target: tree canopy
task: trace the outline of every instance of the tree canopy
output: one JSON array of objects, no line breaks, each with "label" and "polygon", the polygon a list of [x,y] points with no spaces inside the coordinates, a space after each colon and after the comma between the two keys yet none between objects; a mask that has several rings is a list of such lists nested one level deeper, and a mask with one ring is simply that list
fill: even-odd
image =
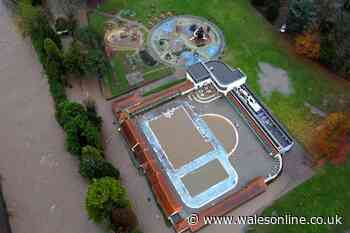
[{"label": "tree canopy", "polygon": [[126,196],[126,192],[118,180],[110,177],[107,177],[95,180],[89,185],[87,193],[85,205],[90,219],[97,223],[99,223],[111,217],[112,209],[115,208],[124,208],[130,206],[130,204]]}]

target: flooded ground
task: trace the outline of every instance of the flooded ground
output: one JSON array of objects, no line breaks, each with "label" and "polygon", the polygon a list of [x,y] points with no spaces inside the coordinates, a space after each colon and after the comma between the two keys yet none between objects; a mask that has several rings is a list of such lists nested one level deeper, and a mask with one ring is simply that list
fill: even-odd
[{"label": "flooded ground", "polygon": [[87,182],[78,174],[78,161],[65,150],[63,132],[55,120],[53,103],[49,93],[47,81],[42,75],[43,71],[37,60],[36,55],[28,40],[23,40],[17,32],[12,20],[2,2],[0,0],[0,91],[1,95],[0,102],[1,109],[0,120],[1,127],[0,136],[1,140],[0,153],[0,173],[3,180],[3,191],[11,217],[10,222],[14,233],[65,233],[69,232],[80,233],[99,233],[104,231],[88,220],[84,205],[85,192],[87,188]]},{"label": "flooded ground", "polygon": [[[211,161],[204,166],[192,172],[183,177],[182,180],[192,196],[195,196],[205,191],[211,187],[224,180],[228,178],[228,174],[226,173],[224,168],[221,165],[219,161],[215,159]],[[207,174],[211,174],[210,178]],[[205,178],[205,182],[204,183],[203,178]]]},{"label": "flooded ground", "polygon": [[294,92],[292,84],[290,82],[288,74],[286,71],[278,67],[276,67],[268,63],[260,62],[259,65],[260,71],[258,75],[259,77],[259,83],[261,87],[262,91],[265,96],[269,96],[275,91],[279,92],[282,94],[286,95],[290,95]]},{"label": "flooded ground", "polygon": [[188,114],[184,108],[179,108],[174,111],[171,116],[166,117],[164,114],[157,119],[153,120],[149,123],[152,130],[155,134],[159,142],[168,158],[175,169],[177,169],[203,155],[209,152],[212,148],[211,144],[204,139],[195,126],[190,118],[185,114]]}]

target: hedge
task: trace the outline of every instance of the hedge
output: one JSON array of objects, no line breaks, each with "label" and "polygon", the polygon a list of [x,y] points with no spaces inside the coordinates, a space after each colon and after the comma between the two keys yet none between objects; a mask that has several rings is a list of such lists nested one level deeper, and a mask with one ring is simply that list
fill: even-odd
[{"label": "hedge", "polygon": [[[119,178],[119,171],[103,158],[103,149],[101,133],[102,120],[97,113],[94,104],[88,102],[85,106],[79,103],[73,102],[68,99],[65,92],[65,81],[64,77],[65,73],[64,60],[64,56],[62,50],[62,44],[60,38],[51,27],[47,18],[38,8],[34,7],[30,4],[26,4],[25,0],[22,0],[20,14],[30,28],[29,35],[36,51],[40,62],[42,63],[47,77],[50,92],[54,101],[56,111],[55,115],[57,121],[65,131],[66,135],[66,142],[67,150],[74,155],[78,155],[80,159],[80,173],[89,179],[100,178],[92,183],[89,187],[86,203],[87,203],[87,210],[90,217],[94,207],[90,200],[94,198],[94,203],[99,202],[104,204],[98,206],[99,213],[110,213],[108,216],[102,215],[98,217],[110,218],[111,207],[129,207],[129,202],[126,196],[126,191],[115,178]],[[110,187],[111,191],[116,191],[111,198],[115,201],[116,196],[119,200],[111,206],[106,206],[102,197],[97,195],[90,196],[94,189],[101,182],[113,183],[117,185]],[[84,31],[83,33],[89,42],[95,45],[99,38],[95,37],[94,33]],[[109,221],[111,219],[100,219]]]}]

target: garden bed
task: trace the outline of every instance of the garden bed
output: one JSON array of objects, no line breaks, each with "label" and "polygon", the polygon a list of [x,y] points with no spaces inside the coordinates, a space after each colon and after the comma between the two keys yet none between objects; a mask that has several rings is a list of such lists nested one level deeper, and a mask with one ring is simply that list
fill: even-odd
[{"label": "garden bed", "polygon": [[[135,89],[173,74],[175,69],[169,67],[162,64],[158,64],[153,66],[148,66],[142,63],[139,58],[137,54],[133,51],[120,51],[115,54],[111,59],[111,70],[107,72],[102,82],[104,95],[106,99],[117,97],[127,93]],[[135,84],[130,84],[128,80],[127,75],[135,72],[140,72],[143,78],[143,80]]]}]

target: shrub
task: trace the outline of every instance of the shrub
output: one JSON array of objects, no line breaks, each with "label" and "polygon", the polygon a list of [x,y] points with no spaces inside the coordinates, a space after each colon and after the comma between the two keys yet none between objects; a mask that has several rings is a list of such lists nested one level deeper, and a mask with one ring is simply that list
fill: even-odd
[{"label": "shrub", "polygon": [[83,62],[84,64],[84,54],[82,53],[82,49],[78,42],[76,41],[74,41],[71,45],[68,50],[64,56],[64,65],[68,73],[78,75],[84,75]]},{"label": "shrub", "polygon": [[269,1],[268,2],[267,7],[264,13],[267,19],[271,22],[273,22],[278,18],[279,14],[279,10],[281,5],[280,4],[280,0],[271,0]]},{"label": "shrub", "polygon": [[103,40],[99,34],[89,27],[81,27],[83,28],[79,28],[74,35],[75,39],[76,39],[87,47],[90,48],[101,48],[102,46],[102,42]]},{"label": "shrub", "polygon": [[265,5],[267,0],[251,0],[251,4],[257,7],[261,7]]},{"label": "shrub", "polygon": [[23,0],[18,2],[18,12],[20,16],[19,23],[19,25],[21,29],[24,36],[31,35],[36,19],[38,18],[41,13],[39,9],[39,8],[33,6],[31,2],[27,0]]},{"label": "shrub", "polygon": [[320,42],[318,33],[305,33],[302,35],[300,35],[296,37],[295,44],[296,52],[299,54],[311,59],[318,60],[320,57]]},{"label": "shrub", "polygon": [[325,157],[329,159],[332,159],[337,157],[340,151],[339,150],[343,147],[344,143],[349,143],[350,129],[350,113],[345,113],[339,112],[337,113],[333,113],[328,116],[323,122],[320,127],[320,128],[317,132],[317,137],[315,137],[315,147],[321,157]]},{"label": "shrub", "polygon": [[308,30],[313,23],[314,23],[316,19],[317,11],[315,4],[313,0],[292,0],[290,1],[289,2],[289,8],[287,21],[288,27],[288,31],[295,33],[300,33]]},{"label": "shrub", "polygon": [[108,162],[100,158],[98,158],[90,156],[84,156],[86,157],[82,157],[80,163],[79,172],[82,176],[87,178],[91,180],[106,177],[112,177],[116,179],[120,178],[119,177],[119,171],[115,168]]},{"label": "shrub", "polygon": [[103,159],[104,155],[103,155],[102,151],[92,146],[88,146],[90,145],[83,147],[82,150],[82,158],[87,157],[91,157],[97,159]]},{"label": "shrub", "polygon": [[66,136],[66,143],[67,151],[74,155],[80,155],[81,153],[82,146],[80,145],[78,132],[76,127],[67,127],[65,128]]},{"label": "shrub", "polygon": [[[46,62],[45,60],[44,66],[49,74],[47,75],[51,76],[53,75],[61,77],[65,72],[64,62],[63,59],[63,55],[61,51],[57,46],[53,40],[47,37],[44,41],[44,47]],[[50,74],[50,72],[54,72],[54,74]],[[51,66],[52,67],[47,67],[47,66]]]},{"label": "shrub", "polygon": [[68,30],[70,26],[68,20],[66,18],[60,17],[56,19],[55,24],[55,28],[57,32],[62,31]]},{"label": "shrub", "polygon": [[47,39],[51,39],[58,49],[62,49],[62,46],[61,41],[59,37],[56,33],[51,27],[47,19],[44,15],[40,14],[33,20],[35,20],[32,25],[31,28],[30,34],[33,45],[37,52],[39,57],[39,61],[43,64],[47,63],[46,62],[46,57],[47,53],[46,53],[44,45],[44,41]]},{"label": "shrub", "polygon": [[89,145],[95,147],[99,149],[103,148],[101,140],[101,135],[99,129],[94,126],[88,121],[86,117],[82,116],[77,117],[72,119],[72,121],[66,124],[65,124],[64,128],[67,134],[67,148],[72,154],[80,156],[82,148]]},{"label": "shrub", "polygon": [[279,10],[281,6],[280,0],[251,0],[251,4],[259,9],[262,13],[270,22],[274,22],[277,18],[279,15]]},{"label": "shrub", "polygon": [[42,5],[42,0],[31,0],[32,5],[35,6]]},{"label": "shrub", "polygon": [[102,221],[110,219],[112,211],[112,209],[117,208],[124,208],[130,205],[128,200],[126,196],[126,192],[119,181],[113,178],[109,177],[105,177],[100,179],[94,180],[92,184],[89,185],[85,202],[85,205],[90,219],[97,223],[101,223]]},{"label": "shrub", "polygon": [[20,22],[20,26],[25,36],[30,36],[33,45],[38,54],[39,60],[42,64],[45,64],[46,60],[45,52],[44,47],[44,39],[48,38],[52,39],[61,50],[61,40],[55,32],[51,27],[47,18],[39,8],[33,6],[30,0],[23,0],[19,2],[19,8]]},{"label": "shrub", "polygon": [[96,105],[94,100],[90,98],[91,99],[87,99],[85,102],[86,109],[88,118],[96,127],[101,128],[102,126],[102,119],[98,114],[96,110]]},{"label": "shrub", "polygon": [[49,77],[48,81],[49,83],[50,92],[52,96],[55,103],[56,108],[57,108],[59,104],[60,104],[67,100],[67,99],[64,86],[59,79]]},{"label": "shrub", "polygon": [[66,142],[67,150],[75,155],[81,155],[82,148],[88,145],[92,146],[98,149],[102,149],[101,134],[100,129],[94,125],[94,123],[90,121],[87,113],[83,105],[74,102],[68,101],[64,101],[58,105],[56,113],[56,118],[59,123],[65,130],[67,135]]},{"label": "shrub", "polygon": [[131,232],[136,229],[137,225],[137,220],[136,216],[131,208],[114,208],[112,211],[111,223],[112,223],[115,228],[118,232]]},{"label": "shrub", "polygon": [[56,113],[56,118],[59,124],[63,127],[68,123],[70,122],[76,117],[80,115],[84,115],[85,114],[85,110],[84,106],[78,103],[70,101],[67,100],[67,101],[62,102],[58,107]]},{"label": "shrub", "polygon": [[88,49],[87,54],[86,53],[84,64],[83,62],[82,67],[85,73],[96,74],[102,74],[106,73],[109,67],[108,66],[109,64],[105,55],[101,49]]}]

